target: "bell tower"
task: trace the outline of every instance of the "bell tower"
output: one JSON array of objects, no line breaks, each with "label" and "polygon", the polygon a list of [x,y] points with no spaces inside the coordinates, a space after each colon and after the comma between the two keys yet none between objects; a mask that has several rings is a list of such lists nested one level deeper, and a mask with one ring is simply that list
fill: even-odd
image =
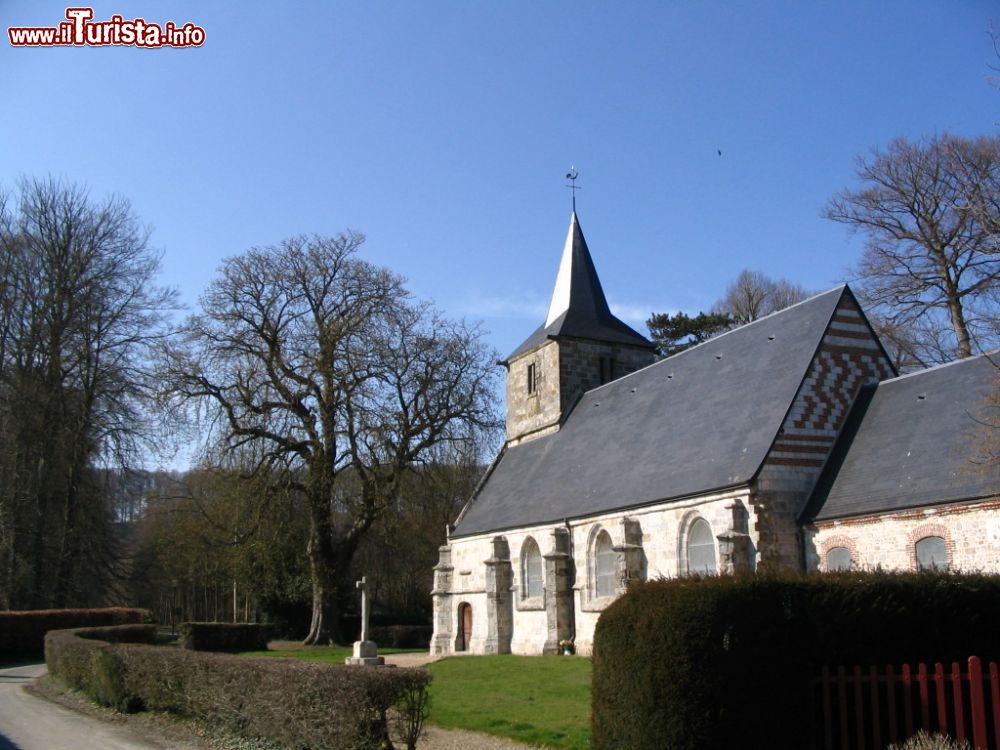
[{"label": "bell tower", "polygon": [[506,395],[507,403],[506,425],[508,446],[556,432],[564,417],[584,392],[654,362],[654,345],[611,313],[575,211],[572,215],[555,285],[545,322],[502,363],[507,371]]}]

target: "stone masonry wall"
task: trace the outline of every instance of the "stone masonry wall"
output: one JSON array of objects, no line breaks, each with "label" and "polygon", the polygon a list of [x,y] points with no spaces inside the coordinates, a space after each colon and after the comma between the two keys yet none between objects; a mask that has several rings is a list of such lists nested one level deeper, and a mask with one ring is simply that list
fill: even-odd
[{"label": "stone masonry wall", "polygon": [[[559,346],[555,341],[550,341],[508,363],[506,382],[506,395],[507,413],[506,418],[507,440],[514,444],[522,437],[538,437],[556,428],[560,419]],[[535,364],[536,380],[535,392],[529,395],[527,387],[527,373],[529,364]]]},{"label": "stone masonry wall", "polygon": [[585,392],[601,385],[601,358],[609,358],[613,363],[611,381],[654,363],[655,358],[651,350],[632,346],[604,343],[580,339],[563,338],[559,340],[560,396],[560,408],[563,413],[574,404],[577,398]]},{"label": "stone masonry wall", "polygon": [[989,500],[963,504],[955,504],[817,523],[806,528],[806,564],[808,570],[826,570],[828,550],[841,545],[851,550],[852,567],[860,569],[879,567],[889,570],[916,570],[915,544],[927,535],[944,537],[951,570],[1000,572],[1000,496]]},{"label": "stone masonry wall", "polygon": [[[721,546],[718,537],[731,529],[733,513],[730,507],[737,500],[750,512],[748,527],[752,549],[756,549],[755,518],[749,506],[747,490],[715,494],[602,516],[572,524],[574,561],[577,572],[575,629],[577,653],[590,654],[592,647],[594,630],[601,613],[615,598],[599,599],[594,595],[596,586],[591,551],[592,543],[601,529],[609,533],[616,551],[627,548],[627,520],[637,526],[642,547],[641,581],[661,577],[671,578],[686,574],[686,544],[688,531],[695,520],[702,518],[709,524],[716,539],[716,562],[721,561]],[[619,552],[619,576],[624,573],[624,555]],[[625,593],[623,582],[618,580],[617,594]]]},{"label": "stone masonry wall", "polygon": [[[747,490],[715,494],[572,522],[567,535],[562,524],[514,530],[501,534],[507,545],[512,569],[511,593],[513,606],[510,651],[516,654],[539,654],[566,635],[574,635],[578,653],[590,654],[594,629],[601,612],[615,597],[597,598],[592,552],[593,542],[602,529],[609,533],[616,556],[616,596],[624,592],[629,582],[662,576],[671,577],[686,574],[686,538],[691,524],[700,517],[708,522],[716,538],[716,561],[725,570],[723,555],[727,543],[719,538],[746,533],[751,559],[756,548],[755,518]],[[482,654],[489,648],[488,563],[496,550],[494,534],[451,540],[436,579],[434,649],[449,643],[454,648],[459,607],[468,602],[473,609],[473,636],[469,651]],[[527,538],[532,537],[546,561],[545,593],[541,600],[524,598],[522,552]],[[554,621],[552,595],[558,595],[563,586],[570,586],[572,618],[560,613]],[[567,547],[570,559],[557,565],[555,558]],[[740,528],[734,529],[733,505],[739,506]],[[447,580],[452,584],[449,592],[439,591],[437,585]],[[554,580],[555,571],[564,571],[566,580]],[[554,638],[553,626],[559,629],[559,639]],[[571,619],[573,632],[564,629]]]},{"label": "stone masonry wall", "polygon": [[[507,408],[507,439],[511,445],[547,434],[556,430],[563,415],[582,393],[601,385],[601,357],[613,361],[612,380],[654,363],[654,356],[650,350],[632,346],[603,343],[583,339],[561,338],[546,343],[508,363],[506,388]],[[529,394],[527,372],[530,364],[535,364],[535,391]]]},{"label": "stone masonry wall", "polygon": [[758,478],[753,500],[760,513],[759,531],[762,565],[802,569],[802,539],[797,520],[827,459],[860,387],[893,377],[892,368],[852,296],[845,292],[824,335],[821,344]]}]

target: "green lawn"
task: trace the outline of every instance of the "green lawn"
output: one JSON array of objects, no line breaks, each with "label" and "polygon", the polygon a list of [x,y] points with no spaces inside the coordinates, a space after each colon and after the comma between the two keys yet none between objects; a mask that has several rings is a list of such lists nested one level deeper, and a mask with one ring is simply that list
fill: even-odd
[{"label": "green lawn", "polygon": [[591,661],[582,657],[474,656],[450,658],[427,665],[434,677],[431,687],[430,722],[446,728],[462,728],[511,738],[518,741],[566,750],[588,750],[590,741],[590,697]]},{"label": "green lawn", "polygon": [[[331,647],[312,647],[297,649],[284,648],[265,651],[247,652],[240,652],[244,656],[282,657],[301,659],[325,663],[344,664],[344,659],[353,655],[352,647],[344,647],[335,646]],[[413,653],[415,649],[378,648],[379,655],[385,655],[399,653]],[[423,654],[427,650],[418,650]]]},{"label": "green lawn", "polygon": [[[430,722],[442,727],[472,730],[509,738],[525,743],[565,750],[588,750],[590,742],[590,698],[591,662],[588,658],[551,656],[538,657],[504,655],[453,657],[427,665],[434,678],[431,684]],[[289,648],[284,645],[274,650],[243,653],[248,656],[289,657],[342,665],[345,658],[352,655],[351,647],[325,647]],[[406,653],[403,649],[380,649],[379,654]]]}]

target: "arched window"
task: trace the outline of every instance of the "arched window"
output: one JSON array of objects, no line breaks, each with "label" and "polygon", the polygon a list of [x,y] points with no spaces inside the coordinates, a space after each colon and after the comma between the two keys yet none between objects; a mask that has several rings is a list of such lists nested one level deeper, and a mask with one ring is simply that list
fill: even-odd
[{"label": "arched window", "polygon": [[521,559],[521,574],[522,598],[534,598],[543,596],[543,563],[539,548],[533,538],[528,537],[522,546]]},{"label": "arched window", "polygon": [[938,536],[927,536],[917,541],[915,547],[918,570],[946,570],[948,566],[948,558],[945,538]]},{"label": "arched window", "polygon": [[610,536],[606,531],[601,531],[596,537],[594,545],[595,597],[610,597],[615,595],[615,555]]},{"label": "arched window", "polygon": [[691,524],[688,535],[687,554],[688,573],[692,574],[713,575],[717,573],[715,546],[715,539],[709,524],[703,519],[699,518]]},{"label": "arched window", "polygon": [[850,570],[852,566],[851,554],[849,549],[844,546],[838,546],[830,549],[827,553],[827,557],[826,570],[831,571]]}]

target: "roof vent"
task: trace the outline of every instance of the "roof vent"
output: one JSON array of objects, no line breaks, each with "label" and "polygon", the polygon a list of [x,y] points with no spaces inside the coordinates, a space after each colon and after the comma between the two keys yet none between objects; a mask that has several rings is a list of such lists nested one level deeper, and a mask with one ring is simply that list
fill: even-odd
[{"label": "roof vent", "polygon": [[636,393],[636,388],[631,388],[630,391],[632,393]]},{"label": "roof vent", "polygon": [[674,376],[673,372],[666,375],[668,379],[672,379]]},{"label": "roof vent", "polygon": [[926,395],[925,394],[921,394],[917,396],[918,400],[924,400],[926,399]]},{"label": "roof vent", "polygon": [[714,356],[716,360],[720,360],[722,359],[722,355],[721,354],[718,354]]},{"label": "roof vent", "polygon": [[773,335],[769,335],[768,338],[769,341],[771,341],[775,340],[775,336]]}]

